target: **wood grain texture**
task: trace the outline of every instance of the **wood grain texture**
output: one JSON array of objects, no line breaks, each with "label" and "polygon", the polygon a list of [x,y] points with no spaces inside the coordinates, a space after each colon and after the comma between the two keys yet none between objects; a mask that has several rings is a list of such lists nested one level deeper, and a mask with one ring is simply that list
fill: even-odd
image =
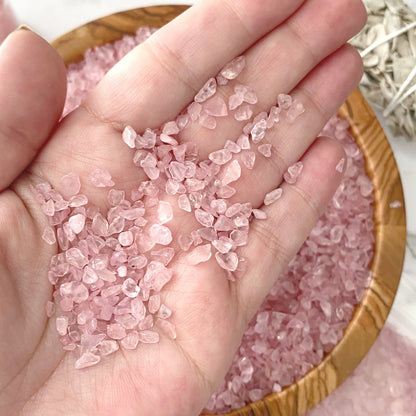
[{"label": "wood grain texture", "polygon": [[[400,278],[404,258],[406,238],[406,228],[403,192],[397,166],[387,139],[373,112],[359,91],[356,89],[340,109],[340,115],[350,122],[353,135],[365,156],[367,172],[375,187],[375,211],[374,215],[376,240],[374,257],[371,268],[373,279],[362,301],[357,307],[353,317],[338,345],[325,357],[321,364],[308,372],[304,377],[281,392],[272,394],[257,402],[229,414],[229,416],[297,416],[302,415],[326,397],[349,376],[366,354],[378,335],[390,311]],[[86,49],[119,39],[125,34],[132,34],[140,26],[160,27],[185,10],[187,6],[157,6],[120,13],[101,19],[83,26],[56,40],[53,44],[63,58],[66,64],[80,60]],[[401,201],[402,207],[393,209],[389,206],[392,201]]]}]

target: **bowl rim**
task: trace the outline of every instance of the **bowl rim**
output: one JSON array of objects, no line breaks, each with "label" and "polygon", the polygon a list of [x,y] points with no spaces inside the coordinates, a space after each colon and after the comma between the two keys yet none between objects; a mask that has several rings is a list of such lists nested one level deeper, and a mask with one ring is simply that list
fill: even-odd
[{"label": "bowl rim", "polygon": [[[278,393],[271,393],[260,400],[228,413],[226,416],[272,415],[281,416],[295,416],[302,415],[319,403],[341,384],[359,364],[375,341],[386,320],[394,299],[400,279],[403,266],[406,244],[406,220],[404,196],[399,171],[387,138],[373,111],[357,88],[340,108],[339,115],[350,122],[352,134],[365,157],[367,173],[375,187],[374,219],[375,225],[375,249],[371,267],[372,280],[369,287],[366,291],[361,302],[357,305],[352,319],[344,330],[344,335],[337,345],[327,354],[319,365],[313,368],[300,379]],[[85,24],[59,37],[51,44],[62,57],[66,65],[81,60],[87,49],[117,40],[128,34],[134,34],[138,27],[145,26],[160,27],[190,7],[182,5],[162,5],[133,9],[110,15]],[[392,209],[389,204],[394,201],[400,201],[401,207]],[[146,15],[146,22],[139,21]]]}]

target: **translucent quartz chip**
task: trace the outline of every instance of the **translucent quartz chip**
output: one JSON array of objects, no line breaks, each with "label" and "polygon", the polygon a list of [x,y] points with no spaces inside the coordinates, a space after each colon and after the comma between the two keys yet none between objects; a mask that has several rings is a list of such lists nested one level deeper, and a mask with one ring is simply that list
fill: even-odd
[{"label": "translucent quartz chip", "polygon": [[167,283],[171,280],[173,274],[173,270],[166,268],[161,262],[151,261],[148,265],[145,275],[143,279],[144,283],[149,289],[153,289],[154,291],[159,292],[163,287]]},{"label": "translucent quartz chip", "polygon": [[119,350],[119,346],[117,342],[112,340],[103,340],[99,346],[101,355],[104,356],[111,354],[116,351]]},{"label": "translucent quartz chip", "polygon": [[190,116],[187,114],[181,114],[176,118],[176,122],[178,127],[180,131],[182,130],[189,124],[190,120]]},{"label": "translucent quartz chip", "polygon": [[50,200],[42,204],[41,209],[42,207],[42,210],[47,216],[52,217],[55,213],[55,205],[53,200],[51,198]]},{"label": "translucent quartz chip", "polygon": [[175,146],[179,144],[178,143],[177,140],[176,140],[170,136],[162,133],[160,136],[160,140],[163,144],[164,143]]},{"label": "translucent quartz chip", "polygon": [[263,156],[267,157],[271,157],[271,153],[272,145],[270,144],[262,144],[258,146],[258,150]]},{"label": "translucent quartz chip", "polygon": [[256,93],[253,89],[249,88],[248,87],[246,91],[244,94],[244,102],[254,105],[255,104],[258,102],[258,98]]},{"label": "translucent quartz chip", "polygon": [[168,169],[173,179],[182,182],[185,178],[186,170],[187,170],[185,165],[183,163],[175,161],[172,161],[170,164]]},{"label": "translucent quartz chip", "polygon": [[129,246],[133,243],[134,239],[133,234],[131,231],[124,231],[126,232],[121,232],[118,237],[118,240],[121,246]]},{"label": "translucent quartz chip", "polygon": [[207,114],[211,116],[218,117],[223,117],[228,115],[227,105],[226,104],[223,98],[219,97],[220,96],[215,96],[207,100],[203,105],[203,111]]},{"label": "translucent quartz chip", "polygon": [[46,306],[46,314],[48,318],[52,317],[55,313],[56,311],[56,307],[54,303],[50,301],[47,301]]},{"label": "translucent quartz chip", "polygon": [[225,78],[220,74],[219,73],[216,77],[217,84],[221,86],[227,85],[228,81],[229,80]]},{"label": "translucent quartz chip", "polygon": [[142,136],[138,135],[136,139],[136,148],[139,149],[143,149],[141,148],[147,149],[151,149],[155,146],[157,137],[156,133],[151,129],[147,128],[146,127],[145,131]]},{"label": "translucent quartz chip", "polygon": [[202,113],[199,119],[199,124],[204,127],[211,130],[215,129],[217,124],[216,119],[212,116],[205,113]]},{"label": "translucent quartz chip", "polygon": [[159,333],[154,331],[148,330],[144,330],[139,332],[139,341],[142,343],[148,343],[152,344],[154,343],[158,343],[160,338],[159,335]]},{"label": "translucent quartz chip", "polygon": [[165,266],[167,266],[170,262],[174,256],[175,252],[174,248],[170,247],[166,247],[159,250],[154,250],[150,253],[152,257],[153,260],[158,261],[164,265]]},{"label": "translucent quartz chip", "polygon": [[139,335],[137,331],[131,331],[122,339],[120,343],[123,348],[128,350],[132,350],[136,348],[139,342]]},{"label": "translucent quartz chip", "polygon": [[113,182],[110,174],[107,170],[98,168],[92,172],[90,176],[90,180],[93,185],[97,187],[109,187],[114,186],[114,182]]},{"label": "translucent quartz chip", "polygon": [[177,180],[169,178],[166,183],[165,188],[166,193],[170,195],[174,195],[177,194],[178,191],[180,186],[180,182],[177,181]]},{"label": "translucent quartz chip", "polygon": [[172,314],[172,312],[170,308],[164,304],[162,304],[159,309],[158,314],[157,312],[157,317],[163,319],[168,319]]},{"label": "translucent quartz chip", "polygon": [[345,158],[342,158],[337,164],[335,169],[336,169],[337,172],[342,173],[344,168],[345,162]]},{"label": "translucent quartz chip", "polygon": [[214,216],[211,214],[202,209],[196,209],[195,212],[195,217],[199,223],[205,227],[211,227],[213,224],[214,220]]},{"label": "translucent quartz chip", "polygon": [[241,152],[241,148],[236,142],[229,140],[227,140],[224,146],[224,149],[226,149],[230,151],[232,153],[236,153],[234,154]]},{"label": "translucent quartz chip", "polygon": [[64,195],[71,196],[77,195],[80,191],[81,186],[80,179],[78,175],[74,173],[69,173],[61,178],[61,181],[62,191]]},{"label": "translucent quartz chip", "polygon": [[254,368],[250,360],[246,357],[242,357],[238,362],[238,367],[241,373],[242,382],[244,383],[248,383],[252,378],[254,372]]},{"label": "translucent quartz chip", "polygon": [[211,244],[204,244],[206,245],[202,245],[198,246],[189,253],[187,257],[187,262],[191,265],[195,265],[208,261],[211,257]]},{"label": "translucent quartz chip", "polygon": [[204,181],[193,178],[188,178],[190,179],[186,179],[185,184],[187,191],[191,193],[194,192],[202,190],[205,188],[205,183]]},{"label": "translucent quartz chip", "polygon": [[279,94],[277,98],[277,103],[280,108],[286,110],[291,106],[293,101],[291,96],[286,94]]},{"label": "translucent quartz chip", "polygon": [[120,324],[119,323],[116,323],[112,324],[108,324],[106,330],[107,334],[110,338],[118,340],[124,338],[126,335],[126,331],[124,327]]},{"label": "translucent quartz chip", "polygon": [[162,224],[166,223],[172,220],[173,218],[173,211],[172,207],[170,203],[165,201],[159,201],[159,204],[157,209],[157,213],[158,221]]},{"label": "translucent quartz chip", "polygon": [[100,279],[107,282],[115,282],[117,279],[115,273],[112,271],[107,269],[103,269],[101,270],[97,270],[96,272]]},{"label": "translucent quartz chip", "polygon": [[125,127],[123,131],[122,136],[123,141],[127,144],[127,146],[133,149],[135,148],[136,138],[137,138],[137,134],[134,129],[130,126],[129,125]]},{"label": "translucent quartz chip", "polygon": [[243,150],[249,150],[250,148],[250,144],[248,135],[244,134],[240,135],[236,142],[239,147]]},{"label": "translucent quartz chip", "polygon": [[215,248],[215,249],[224,254],[229,252],[232,249],[233,245],[232,240],[229,239],[225,237],[222,237],[218,240],[214,240],[212,243],[212,244]]},{"label": "translucent quartz chip", "polygon": [[253,216],[257,219],[267,219],[267,214],[263,211],[259,209],[253,209],[252,212],[253,212]]},{"label": "translucent quartz chip", "polygon": [[171,243],[172,241],[172,235],[170,230],[168,227],[158,224],[153,224],[150,228],[149,233],[151,240],[156,244],[167,245]]},{"label": "translucent quartz chip", "polygon": [[303,167],[303,163],[301,162],[296,162],[296,163],[290,166],[283,176],[285,181],[290,184],[294,184],[297,180],[302,171]]},{"label": "translucent quartz chip", "polygon": [[200,103],[205,101],[216,93],[217,85],[215,78],[210,78],[201,89],[197,94],[194,99],[195,102]]},{"label": "translucent quartz chip", "polygon": [[54,229],[48,226],[46,228],[45,226],[42,236],[42,238],[47,244],[52,245],[56,243],[56,238],[55,234]]},{"label": "translucent quartz chip", "polygon": [[226,186],[221,186],[221,187],[217,189],[216,193],[218,198],[231,198],[236,192],[235,188],[232,187],[228,185],[224,185]]},{"label": "translucent quartz chip", "polygon": [[134,257],[129,259],[128,262],[129,267],[133,268],[134,269],[140,269],[144,268],[147,264],[147,260],[146,256],[142,255],[138,255],[140,256]]},{"label": "translucent quartz chip", "polygon": [[187,111],[192,121],[196,121],[200,115],[200,114],[202,110],[202,106],[200,103],[196,102],[193,102],[188,106]]},{"label": "translucent quartz chip", "polygon": [[165,124],[163,127],[162,133],[169,136],[171,135],[175,135],[179,133],[179,128],[176,122],[174,121],[170,121],[166,123]]},{"label": "translucent quartz chip", "polygon": [[192,239],[190,236],[180,235],[178,238],[178,242],[180,249],[184,251],[188,251],[192,244]]},{"label": "translucent quartz chip", "polygon": [[235,58],[224,66],[220,73],[223,77],[229,80],[233,80],[233,79],[237,78],[244,68],[246,64],[245,58],[244,56],[240,56]]},{"label": "translucent quartz chip", "polygon": [[79,207],[87,205],[88,201],[88,199],[85,195],[79,194],[80,195],[76,195],[70,198],[68,205],[70,207]]},{"label": "translucent quartz chip", "polygon": [[191,212],[192,209],[191,206],[188,196],[184,194],[183,194],[178,197],[178,204],[179,208],[185,211],[190,212]]},{"label": "translucent quartz chip", "polygon": [[267,121],[263,119],[259,121],[253,126],[253,127],[250,132],[253,143],[257,143],[261,141],[265,136],[265,134],[267,126]]},{"label": "translucent quartz chip", "polygon": [[234,228],[234,224],[233,220],[223,215],[220,215],[216,221],[214,225],[215,230],[218,231],[232,231]]},{"label": "translucent quartz chip", "polygon": [[239,107],[234,114],[234,118],[238,121],[244,121],[248,120],[252,117],[253,113],[253,111],[250,105],[243,105]]},{"label": "translucent quartz chip", "polygon": [[59,335],[63,336],[67,334],[68,326],[68,317],[66,316],[60,316],[56,318],[56,328]]},{"label": "translucent quartz chip", "polygon": [[264,205],[269,205],[275,202],[279,199],[281,198],[283,192],[282,188],[277,188],[266,194],[265,198],[264,199]]},{"label": "translucent quartz chip", "polygon": [[218,165],[223,165],[230,161],[232,158],[232,154],[229,150],[225,149],[220,149],[222,150],[215,151],[209,154],[209,159],[214,163]]},{"label": "translucent quartz chip", "polygon": [[228,107],[229,106],[230,111],[234,110],[240,106],[244,101],[244,94],[234,94],[229,97]]},{"label": "translucent quartz chip", "polygon": [[238,257],[236,253],[234,252],[223,253],[217,252],[215,255],[216,260],[220,267],[231,272],[236,270],[238,265]]},{"label": "translucent quartz chip", "polygon": [[97,335],[91,334],[82,334],[81,337],[81,346],[88,348],[93,348],[100,344],[106,337],[106,335],[104,334],[95,334]]},{"label": "translucent quartz chip", "polygon": [[94,354],[88,351],[83,353],[79,359],[75,362],[75,368],[77,369],[81,369],[93,366],[100,362],[101,358],[99,355]]},{"label": "translucent quartz chip", "polygon": [[305,108],[301,102],[295,100],[287,111],[286,116],[287,121],[290,123],[294,123],[295,121],[299,116],[305,112]]},{"label": "translucent quartz chip", "polygon": [[148,303],[148,308],[149,312],[153,314],[157,312],[159,309],[161,302],[160,295],[157,294],[155,295],[150,296]]},{"label": "translucent quartz chip", "polygon": [[238,161],[237,160],[233,160],[225,167],[222,178],[222,183],[223,185],[227,185],[237,180],[241,177],[241,167]]},{"label": "translucent quartz chip", "polygon": [[139,293],[140,289],[132,278],[127,278],[123,283],[122,288],[122,292],[127,296],[131,298],[136,298]]},{"label": "translucent quartz chip", "polygon": [[66,260],[69,264],[76,267],[77,268],[81,269],[86,265],[88,264],[88,260],[78,248],[70,248],[65,252]]},{"label": "translucent quartz chip", "polygon": [[79,234],[84,228],[86,219],[85,215],[79,214],[77,214],[72,216],[68,219],[68,223],[72,230],[75,234]]},{"label": "translucent quartz chip", "polygon": [[244,166],[251,170],[252,168],[253,170],[256,158],[255,152],[249,151],[247,152],[242,152],[241,156],[241,160]]},{"label": "translucent quartz chip", "polygon": [[175,339],[177,338],[176,329],[174,325],[170,322],[166,320],[158,318],[156,321],[156,325],[160,328],[164,335],[170,339]]},{"label": "translucent quartz chip", "polygon": [[62,297],[66,297],[74,302],[79,303],[83,302],[88,299],[89,292],[86,286],[82,282],[74,281],[64,283],[60,286],[59,290]]},{"label": "translucent quartz chip", "polygon": [[227,203],[225,200],[221,199],[215,199],[211,201],[210,206],[213,209],[219,214],[223,214],[226,212],[227,208]]}]

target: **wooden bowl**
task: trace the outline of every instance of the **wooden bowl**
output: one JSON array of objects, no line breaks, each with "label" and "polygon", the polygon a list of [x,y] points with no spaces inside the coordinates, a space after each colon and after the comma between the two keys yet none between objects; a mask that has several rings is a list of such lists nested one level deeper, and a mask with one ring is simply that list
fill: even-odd
[{"label": "wooden bowl", "polygon": [[[341,384],[356,367],[371,347],[385,322],[391,307],[400,279],[405,252],[406,232],[404,201],[401,183],[397,166],[387,139],[372,110],[358,90],[355,90],[340,109],[340,116],[350,121],[353,134],[365,157],[367,172],[375,187],[375,252],[371,268],[373,279],[361,302],[357,307],[351,321],[347,327],[341,340],[319,365],[311,370],[302,378],[279,393],[270,394],[264,399],[232,412],[228,416],[295,416],[303,414],[329,395],[335,388]],[[187,6],[156,6],[119,13],[92,22],[78,28],[56,40],[53,45],[62,56],[66,64],[81,60],[85,51],[89,48],[119,39],[126,34],[133,34],[139,26],[161,27],[185,10]],[[393,209],[389,206],[392,201],[401,201],[402,207]]]}]

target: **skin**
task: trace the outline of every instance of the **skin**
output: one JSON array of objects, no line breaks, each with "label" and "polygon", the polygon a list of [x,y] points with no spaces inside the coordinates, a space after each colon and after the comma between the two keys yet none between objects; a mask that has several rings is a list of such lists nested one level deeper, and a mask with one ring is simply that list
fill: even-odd
[{"label": "skin", "polygon": [[[198,4],[165,27],[115,66],[79,108],[58,124],[66,93],[65,69],[59,57],[45,41],[31,31],[21,30],[10,35],[0,48],[0,152],[0,365],[0,415],[136,415],[197,415],[227,371],[247,324],[273,284],[305,239],[336,189],[343,175],[334,169],[344,154],[338,143],[327,138],[315,139],[325,123],[357,85],[363,71],[358,53],[344,43],[365,24],[365,10],[360,0],[201,0]],[[215,75],[227,61],[241,54],[246,54],[247,66],[238,81],[255,88],[259,97],[256,112],[266,110],[274,104],[278,93],[289,92],[304,103],[306,111],[295,124],[282,123],[266,137],[274,148],[271,160],[259,159],[255,171],[243,170],[243,176],[237,184],[239,199],[260,208],[265,194],[278,186],[287,167],[299,159],[304,163],[303,173],[295,185],[283,184],[283,196],[278,203],[265,207],[269,219],[251,223],[249,244],[239,253],[247,259],[247,271],[230,284],[214,260],[198,266],[189,266],[183,256],[174,259],[175,279],[166,287],[163,300],[175,310],[172,319],[177,329],[176,341],[162,338],[158,345],[140,345],[136,351],[119,351],[92,368],[74,370],[75,355],[62,351],[53,320],[46,317],[45,304],[52,296],[52,288],[47,279],[48,264],[58,247],[46,245],[40,237],[46,222],[28,187],[44,179],[60,190],[59,179],[68,172],[79,173],[84,192],[92,202],[106,209],[105,193],[92,187],[87,178],[93,169],[100,167],[110,171],[118,189],[132,190],[144,179],[133,164],[131,150],[120,140],[120,133],[127,123],[138,131],[158,126],[171,119],[189,102],[209,77]],[[226,139],[237,136],[242,126],[231,119],[221,121],[214,132],[192,125],[183,132],[180,141],[193,140],[199,144],[201,158],[222,147]],[[171,226],[174,234],[185,226],[189,232],[196,225],[184,220],[183,213],[177,212]]]}]

